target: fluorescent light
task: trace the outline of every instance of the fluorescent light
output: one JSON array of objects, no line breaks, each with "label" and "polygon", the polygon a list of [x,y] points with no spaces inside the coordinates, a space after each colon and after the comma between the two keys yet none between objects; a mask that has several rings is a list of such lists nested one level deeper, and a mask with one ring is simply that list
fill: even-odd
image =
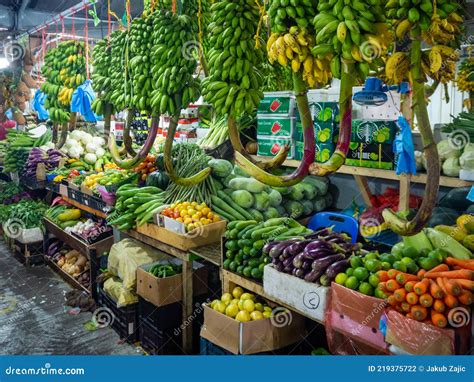
[{"label": "fluorescent light", "polygon": [[7,68],[9,65],[10,64],[6,57],[0,57],[0,70],[3,69]]}]

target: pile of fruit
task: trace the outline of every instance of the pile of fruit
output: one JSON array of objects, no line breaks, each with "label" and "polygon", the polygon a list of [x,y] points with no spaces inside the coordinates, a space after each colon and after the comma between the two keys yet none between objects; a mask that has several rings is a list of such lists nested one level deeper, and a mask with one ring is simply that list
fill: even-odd
[{"label": "pile of fruit", "polygon": [[145,181],[150,173],[152,173],[157,170],[155,163],[156,157],[153,155],[149,154],[142,163],[141,163],[136,167],[132,170],[135,172],[139,174],[140,176],[140,180]]},{"label": "pile of fruit", "polygon": [[210,307],[216,311],[241,322],[249,322],[272,317],[273,309],[264,302],[260,302],[253,294],[246,292],[240,287],[235,287],[232,291],[232,293],[224,293],[220,300],[216,299],[211,302]]},{"label": "pile of fruit", "polygon": [[151,266],[148,270],[148,272],[156,277],[160,278],[164,278],[174,276],[181,273],[182,271],[182,265],[178,265],[173,263],[168,263],[164,264],[160,263],[161,264],[156,264]]},{"label": "pile of fruit", "polygon": [[85,178],[82,184],[89,189],[94,190],[99,186],[109,186],[116,185],[120,183],[128,181],[131,183],[136,177],[132,176],[133,173],[131,173],[127,170],[115,169],[108,169],[106,170],[91,174],[86,177]]},{"label": "pile of fruit", "polygon": [[185,225],[186,232],[190,232],[197,228],[217,222],[222,219],[208,207],[206,203],[199,204],[194,201],[192,202],[188,202],[174,203],[161,211],[162,215],[173,219]]}]

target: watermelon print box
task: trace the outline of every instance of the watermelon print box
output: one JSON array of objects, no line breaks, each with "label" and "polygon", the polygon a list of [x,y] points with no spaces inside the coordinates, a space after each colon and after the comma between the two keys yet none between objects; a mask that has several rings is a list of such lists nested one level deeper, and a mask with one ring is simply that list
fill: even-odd
[{"label": "watermelon print box", "polygon": [[257,136],[278,137],[286,137],[290,138],[293,136],[296,119],[293,117],[278,117],[274,116],[262,115],[257,115]]},{"label": "watermelon print box", "polygon": [[295,98],[293,93],[287,91],[285,92],[265,92],[264,97],[260,103],[258,109],[257,114],[287,116],[293,117],[295,114]]},{"label": "watermelon print box", "polygon": [[291,146],[290,151],[287,158],[292,159],[294,155],[294,145],[292,139],[289,137],[275,137],[261,136],[257,136],[258,149],[257,154],[260,156],[265,156],[274,157],[285,144],[289,144]]}]

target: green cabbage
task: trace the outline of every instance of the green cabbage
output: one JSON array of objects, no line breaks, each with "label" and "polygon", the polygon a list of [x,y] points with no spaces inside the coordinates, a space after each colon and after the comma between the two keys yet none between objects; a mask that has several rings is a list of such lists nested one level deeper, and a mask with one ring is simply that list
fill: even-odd
[{"label": "green cabbage", "polygon": [[454,177],[459,177],[460,170],[461,168],[459,164],[459,159],[457,158],[449,158],[444,161],[444,162],[442,166],[443,174],[447,176]]},{"label": "green cabbage", "polygon": [[437,149],[441,160],[444,161],[449,158],[459,158],[461,155],[461,150],[454,147],[454,145],[448,140],[441,140],[437,145]]},{"label": "green cabbage", "polygon": [[474,150],[468,150],[463,153],[459,160],[461,168],[464,170],[468,170],[470,171],[474,170]]}]

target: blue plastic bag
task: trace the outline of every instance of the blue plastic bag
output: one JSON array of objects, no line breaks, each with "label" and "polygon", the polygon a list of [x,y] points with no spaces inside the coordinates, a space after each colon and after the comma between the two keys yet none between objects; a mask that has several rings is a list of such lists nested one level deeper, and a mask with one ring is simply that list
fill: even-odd
[{"label": "blue plastic bag", "polygon": [[81,114],[87,122],[97,122],[97,119],[91,108],[91,104],[95,98],[95,94],[92,88],[90,80],[87,80],[75,90],[72,96],[71,103],[71,112],[77,112]]},{"label": "blue plastic bag", "polygon": [[407,120],[402,115],[398,119],[398,124],[401,129],[401,132],[397,134],[393,144],[394,153],[395,153],[397,157],[396,170],[396,174],[399,175],[403,173],[416,175],[416,165],[414,151],[415,153],[411,128]]},{"label": "blue plastic bag", "polygon": [[38,114],[38,118],[40,121],[44,121],[49,119],[49,113],[44,106],[45,100],[46,102],[47,94],[43,93],[39,88],[35,93],[33,100],[33,108]]}]

